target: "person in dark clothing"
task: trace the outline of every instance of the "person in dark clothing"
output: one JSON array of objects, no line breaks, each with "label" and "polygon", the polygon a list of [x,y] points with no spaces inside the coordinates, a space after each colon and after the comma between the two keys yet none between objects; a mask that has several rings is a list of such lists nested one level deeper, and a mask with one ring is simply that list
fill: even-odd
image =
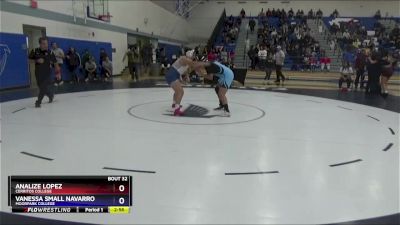
[{"label": "person in dark clothing", "polygon": [[380,94],[380,85],[379,83],[380,81],[380,76],[382,72],[382,66],[379,62],[379,55],[377,52],[373,52],[371,56],[371,57],[368,58],[367,62],[368,80],[366,89],[366,93]]},{"label": "person in dark clothing", "polygon": [[[51,68],[53,65],[56,71],[60,71],[55,55],[49,50],[48,45],[48,41],[46,37],[40,37],[39,40],[40,47],[35,49],[30,52],[29,58],[35,61],[35,75],[36,79],[39,89],[39,93],[37,101],[35,103],[35,107],[37,108],[41,107],[42,101],[45,95],[49,97],[49,104],[54,100],[54,94],[52,89]],[[56,72],[56,79],[61,80],[60,73]]]},{"label": "person in dark clothing", "polygon": [[382,73],[380,78],[381,78],[380,82],[381,86],[381,93],[384,97],[388,95],[388,82],[392,75],[393,75],[395,67],[397,64],[397,62],[395,58],[393,57],[394,58],[389,57],[389,53],[388,52],[384,52],[383,56],[380,62],[382,66]]},{"label": "person in dark clothing", "polygon": [[364,82],[365,76],[364,74],[366,62],[367,59],[365,54],[365,50],[362,50],[362,51],[358,53],[356,59],[355,63],[356,73],[355,84],[355,88],[358,88],[358,84],[360,83],[360,87],[363,88],[364,88]]},{"label": "person in dark clothing", "polygon": [[[273,56],[271,53],[272,52],[268,52],[267,58],[266,61],[266,75],[264,79],[264,80],[268,80],[269,81],[271,76],[274,65],[274,61]],[[270,82],[266,83],[269,84],[269,83]]]},{"label": "person in dark clothing", "polygon": [[257,46],[255,46],[253,54],[254,54],[253,59],[254,57],[254,71],[256,67],[259,63],[259,56],[258,58],[259,47]]},{"label": "person in dark clothing", "polygon": [[249,22],[249,28],[250,26],[251,33],[253,33],[255,28],[256,23],[254,19],[252,18]]},{"label": "person in dark clothing", "polygon": [[71,47],[67,53],[66,58],[68,70],[70,73],[72,82],[74,81],[78,83],[79,83],[79,78],[77,74],[77,70],[78,68],[81,64],[80,56],[79,55],[75,50],[75,48]]},{"label": "person in dark clothing", "polygon": [[106,53],[104,48],[101,48],[100,51],[99,64],[102,65],[102,62],[106,60],[106,57],[108,57],[108,54]]},{"label": "person in dark clothing", "polygon": [[86,62],[90,61],[89,60],[92,56],[88,49],[85,49],[85,50],[81,58],[81,66],[82,74],[83,72],[85,79],[88,75],[87,72],[85,68]]},{"label": "person in dark clothing", "polygon": [[146,72],[147,73],[150,67],[152,60],[152,45],[150,44],[145,44],[141,50],[140,54],[142,57],[141,56],[142,62],[143,67],[144,65],[144,69]]},{"label": "person in dark clothing", "polygon": [[242,7],[242,9],[240,13],[241,18],[245,18],[246,17],[246,13],[244,9]]},{"label": "person in dark clothing", "polygon": [[251,66],[250,66],[252,70],[255,70],[256,63],[255,58],[256,55],[254,46],[251,46],[249,51],[247,52],[248,56],[251,61]]},{"label": "person in dark clothing", "polygon": [[122,61],[124,62],[127,57],[128,61],[128,66],[129,72],[131,76],[132,80],[133,80],[135,76],[135,72],[134,55],[134,47],[132,46],[130,46],[124,56]]}]

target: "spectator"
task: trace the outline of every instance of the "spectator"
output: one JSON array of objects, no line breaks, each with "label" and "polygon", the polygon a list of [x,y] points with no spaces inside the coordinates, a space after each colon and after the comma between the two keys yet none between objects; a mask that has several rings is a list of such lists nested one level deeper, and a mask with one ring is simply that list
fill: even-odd
[{"label": "spectator", "polygon": [[243,7],[240,13],[241,18],[245,18],[246,16],[245,9],[244,11]]},{"label": "spectator", "polygon": [[366,93],[368,94],[372,93],[373,94],[379,94],[380,92],[380,87],[379,82],[380,76],[382,73],[382,66],[379,62],[380,57],[378,52],[374,51],[371,55],[367,60],[367,64],[366,66],[368,73],[368,80],[366,89]]},{"label": "spectator", "polygon": [[310,59],[311,71],[314,72],[315,72],[317,65],[317,57],[315,52],[314,51],[311,55]]},{"label": "spectator", "polygon": [[254,48],[253,54],[254,64],[254,69],[255,71],[256,67],[259,63],[259,59],[258,55],[259,49],[260,49],[258,43]]},{"label": "spectator", "polygon": [[79,77],[77,73],[77,70],[81,64],[81,60],[79,55],[75,50],[75,49],[76,48],[70,47],[69,51],[67,52],[66,59],[68,70],[70,73],[71,78],[71,82],[75,82],[79,83]]},{"label": "spectator", "polygon": [[[51,54],[52,52],[55,56],[58,64],[60,68],[62,68],[64,59],[65,58],[64,51],[56,45],[58,44],[54,42],[52,43],[52,47]],[[56,86],[61,85],[63,84],[62,77],[62,75],[60,79],[55,79],[54,84]],[[61,75],[61,70],[60,73]]]},{"label": "spectator", "polygon": [[258,64],[260,70],[265,70],[266,63],[267,57],[267,51],[265,47],[266,46],[261,46],[261,47],[258,53],[259,62],[259,66]]},{"label": "spectator", "polygon": [[270,84],[269,82],[272,72],[274,65],[274,61],[272,53],[270,51],[267,53],[266,68],[266,75],[264,79],[264,80],[268,80],[268,85]]},{"label": "spectator", "polygon": [[106,60],[104,59],[109,56],[108,55],[103,47],[102,49],[101,47],[100,51],[99,60],[100,60],[99,62],[102,67],[102,62]]},{"label": "spectator", "polygon": [[343,38],[347,40],[348,39],[350,39],[350,33],[346,30],[345,30],[342,35]]},{"label": "spectator", "polygon": [[337,48],[336,41],[336,39],[332,39],[329,45],[331,50],[333,50],[333,53],[335,53]]},{"label": "spectator", "polygon": [[139,81],[141,73],[141,60],[142,62],[141,55],[139,50],[139,46],[135,45],[134,45],[132,49],[133,53],[133,57],[134,73],[136,81],[137,82]]},{"label": "spectator", "polygon": [[221,60],[223,64],[228,64],[230,63],[229,56],[228,52],[224,49],[226,48],[222,48],[221,53],[220,51],[221,56]]},{"label": "spectator", "polygon": [[288,11],[288,16],[289,18],[293,18],[294,16],[294,12],[292,8]]},{"label": "spectator", "polygon": [[255,18],[251,18],[250,22],[249,20],[249,26],[252,34],[253,32],[254,34],[254,31],[256,23],[254,19]]},{"label": "spectator", "polygon": [[211,50],[208,54],[207,59],[208,57],[208,61],[212,62],[210,61],[216,61],[217,57],[215,50],[214,48],[213,50]]},{"label": "spectator", "polygon": [[86,62],[88,62],[92,56],[87,48],[86,50],[85,48],[84,54],[82,56],[81,66],[83,67],[82,70],[83,73],[85,78],[88,76],[87,72],[85,68]]},{"label": "spectator", "polygon": [[319,8],[316,14],[317,18],[320,19],[322,18],[323,14],[323,13]]},{"label": "spectator", "polygon": [[248,37],[245,42],[246,50],[249,51],[250,49],[250,40]]},{"label": "spectator", "polygon": [[354,39],[353,43],[353,47],[357,49],[358,48],[360,47],[361,43],[359,39],[357,38],[355,39]]},{"label": "spectator", "polygon": [[336,8],[331,15],[334,19],[335,18],[339,17],[339,13]]},{"label": "spectator", "polygon": [[123,63],[127,57],[128,61],[128,64],[129,72],[131,76],[131,79],[134,80],[139,81],[139,73],[140,59],[140,55],[139,53],[136,45],[129,47],[123,58]]},{"label": "spectator", "polygon": [[355,84],[355,88],[358,88],[358,84],[360,84],[360,88],[364,88],[364,83],[365,75],[364,75],[367,59],[366,55],[365,50],[359,50],[359,51],[356,57],[355,65],[356,73]]},{"label": "spectator", "polygon": [[329,57],[325,56],[321,58],[320,61],[321,66],[321,70],[324,71],[326,70],[328,73],[330,70],[331,59]]},{"label": "spectator", "polygon": [[276,72],[276,79],[275,83],[279,85],[280,83],[281,77],[282,79],[282,83],[284,83],[285,79],[285,78],[282,72],[282,68],[284,64],[285,59],[285,55],[281,48],[281,46],[277,46],[277,50],[274,56]]},{"label": "spectator", "polygon": [[343,53],[342,60],[342,61],[344,65],[347,65],[348,62],[349,64],[353,63],[354,59],[354,55],[349,51],[351,50],[347,50],[347,51]]},{"label": "spectator", "polygon": [[251,62],[250,68],[253,70],[255,70],[255,50],[253,45],[252,44],[249,50],[248,49],[247,55],[249,58]]},{"label": "spectator", "polygon": [[128,49],[125,53],[123,57],[122,62],[125,62],[126,57],[128,60],[128,66],[129,72],[131,76],[132,81],[134,79],[135,71],[135,67],[133,57],[134,59],[133,53],[134,55],[133,46],[129,46],[131,47],[128,47]]},{"label": "spectator", "polygon": [[307,71],[311,70],[311,66],[310,57],[308,55],[304,55],[303,61],[303,65],[302,69],[303,67],[302,72],[303,70],[303,69]]},{"label": "spectator", "polygon": [[113,73],[113,69],[112,60],[111,62],[108,56],[106,56],[104,61],[102,63],[102,77],[106,80],[104,81],[108,81],[111,80]]},{"label": "spectator", "polygon": [[[35,61],[35,75],[36,79],[39,89],[39,93],[37,101],[35,103],[35,107],[37,108],[41,107],[42,101],[45,95],[49,97],[49,103],[53,102],[54,96],[53,90],[51,87],[52,82],[51,79],[51,66],[53,65],[56,70],[60,69],[57,63],[57,60],[54,54],[49,51],[48,45],[48,41],[46,37],[39,38],[39,43],[40,47],[35,49],[30,52],[29,58]],[[61,80],[60,73],[56,73],[56,78]]]},{"label": "spectator", "polygon": [[141,58],[143,63],[144,69],[146,72],[147,73],[150,67],[152,59],[152,46],[150,43],[145,45],[144,46],[141,50],[141,52],[140,54],[142,58]]},{"label": "spectator", "polygon": [[308,19],[314,19],[314,13],[312,9],[310,9],[308,13]]},{"label": "spectator", "polygon": [[382,66],[381,83],[381,92],[383,96],[387,96],[388,94],[388,82],[392,75],[393,75],[394,69],[394,68],[397,64],[398,63],[394,60],[390,60],[388,52],[385,52],[382,58],[381,62]]},{"label": "spectator", "polygon": [[228,53],[228,57],[230,68],[236,68],[235,64],[233,62],[234,56],[235,58],[235,54],[234,50],[230,50],[232,51],[226,52]]},{"label": "spectator", "polygon": [[259,12],[259,17],[264,17],[266,15],[263,9],[263,7],[260,13]]},{"label": "spectator", "polygon": [[376,10],[378,11],[376,12],[374,18],[378,20],[382,19],[381,18],[381,14],[380,10]]},{"label": "spectator", "polygon": [[[161,75],[165,75],[165,71],[170,68],[170,63],[169,65],[168,59],[165,52],[165,48],[161,48],[160,50],[160,54],[159,61],[161,65],[161,69],[160,73]],[[199,55],[195,57],[199,58],[201,56]],[[133,80],[133,77],[132,78]]]},{"label": "spectator", "polygon": [[[352,80],[351,76],[353,75],[353,70],[349,63],[345,64],[340,68],[340,70],[341,76],[339,80],[339,89],[344,90],[350,90]],[[347,84],[347,89],[342,89],[342,85],[345,80]]]},{"label": "spectator", "polygon": [[399,39],[400,37],[400,26],[398,23],[390,33],[389,37],[391,38],[389,39],[395,39],[395,38]]},{"label": "spectator", "polygon": [[96,72],[97,66],[94,57],[90,57],[88,61],[85,64],[85,72],[86,70],[85,82],[91,81],[96,79]]},{"label": "spectator", "polygon": [[321,35],[323,32],[323,26],[324,25],[320,24],[318,26],[318,31]]}]

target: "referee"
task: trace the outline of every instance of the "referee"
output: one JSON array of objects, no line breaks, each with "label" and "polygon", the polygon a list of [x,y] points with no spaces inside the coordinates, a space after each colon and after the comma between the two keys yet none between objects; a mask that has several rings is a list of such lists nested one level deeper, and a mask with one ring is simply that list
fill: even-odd
[{"label": "referee", "polygon": [[35,108],[39,108],[45,95],[49,97],[49,103],[53,102],[54,96],[52,85],[51,72],[51,67],[54,66],[56,73],[56,79],[59,80],[60,78],[60,69],[57,63],[56,57],[48,48],[48,41],[46,37],[40,37],[39,40],[40,47],[35,49],[30,52],[29,58],[35,61],[35,75],[36,79],[39,89],[39,93],[38,98],[35,104]]}]

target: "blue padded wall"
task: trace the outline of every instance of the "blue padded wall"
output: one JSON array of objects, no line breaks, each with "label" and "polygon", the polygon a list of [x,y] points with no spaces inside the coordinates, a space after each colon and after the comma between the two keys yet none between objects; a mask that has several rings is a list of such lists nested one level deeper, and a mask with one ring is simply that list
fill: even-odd
[{"label": "blue padded wall", "polygon": [[30,78],[27,59],[28,55],[27,48],[27,36],[20,34],[14,34],[0,32],[0,89],[5,89],[10,88],[21,87],[30,85]]}]

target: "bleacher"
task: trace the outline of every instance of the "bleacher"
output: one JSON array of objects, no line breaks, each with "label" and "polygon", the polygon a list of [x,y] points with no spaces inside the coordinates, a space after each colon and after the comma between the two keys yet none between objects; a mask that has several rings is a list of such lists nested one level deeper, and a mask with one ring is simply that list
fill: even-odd
[{"label": "bleacher", "polygon": [[[334,22],[338,23],[338,22],[342,21],[344,22],[354,20],[352,21],[359,22],[362,27],[365,27],[366,31],[375,31],[375,27],[376,23],[380,21],[374,17],[341,17],[334,19],[336,18],[329,17],[325,17],[324,16],[323,21],[327,28],[330,30],[331,26]],[[380,47],[390,52],[394,52],[395,48],[394,46],[388,43],[384,44],[381,44]],[[397,22],[400,21],[398,18],[389,18]],[[397,68],[396,71],[397,75],[400,71],[400,68]],[[353,53],[357,50],[353,48],[352,53]],[[338,37],[342,36],[339,32]],[[342,49],[343,51],[347,51],[347,49]],[[387,30],[386,30],[386,32],[391,32]]]},{"label": "bleacher", "polygon": [[[348,21],[353,20],[360,23],[360,25],[364,27],[368,31],[373,31],[375,26],[378,21],[375,17],[341,17],[337,18],[329,17],[323,17],[322,19],[327,28],[329,29],[331,25],[333,20],[340,21]],[[266,23],[274,28],[278,28],[282,25],[279,17],[261,17],[257,16],[255,17],[245,17],[249,20],[253,18],[257,21],[258,27],[256,25],[256,30],[263,27],[264,24]],[[218,48],[219,47],[223,47],[229,52],[234,52],[237,44],[237,40],[232,43],[225,43],[223,35],[223,26],[219,31],[218,35],[215,39],[214,46]],[[285,64],[284,69],[291,69],[293,66],[295,60],[295,56],[287,54],[287,56],[285,59]],[[289,24],[297,24],[303,20],[298,18],[294,17],[289,19]],[[240,57],[244,53],[238,53],[235,57]],[[246,32],[246,30],[239,30],[239,32]],[[234,17],[235,21],[238,17]],[[387,45],[383,47],[388,47]],[[250,44],[254,45],[255,43]],[[398,20],[400,19],[394,18]]]},{"label": "bleacher", "polygon": [[[219,48],[223,47],[227,52],[232,52],[234,53],[236,46],[237,40],[237,38],[235,42],[231,43],[225,43],[224,37],[223,34],[224,26],[222,26],[219,31],[217,37],[215,38],[214,45],[215,48]],[[236,21],[239,17],[234,17],[232,18]],[[239,31],[240,33],[240,28]]]},{"label": "bleacher", "polygon": [[[282,25],[279,17],[252,17],[258,20],[258,29],[262,29],[262,25],[263,27],[266,23],[267,24],[272,27],[277,29]],[[294,63],[295,59],[295,56],[291,55],[288,53],[285,58],[284,69],[289,70],[293,68]],[[293,17],[292,18],[288,18],[288,25],[300,24],[302,21],[302,19],[301,19]]]}]

